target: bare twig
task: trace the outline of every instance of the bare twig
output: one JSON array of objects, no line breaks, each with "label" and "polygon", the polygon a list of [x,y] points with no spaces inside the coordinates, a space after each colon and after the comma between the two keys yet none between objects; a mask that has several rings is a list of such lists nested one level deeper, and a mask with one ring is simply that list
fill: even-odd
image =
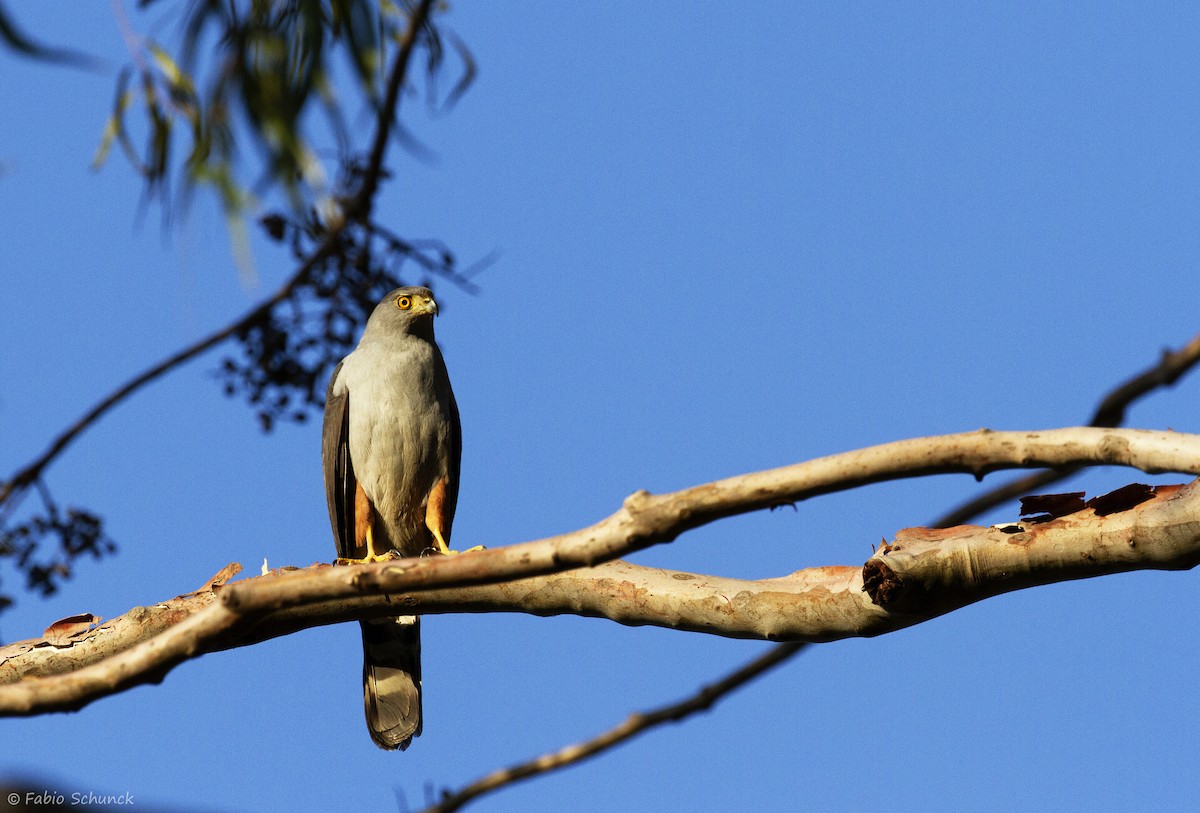
[{"label": "bare twig", "polygon": [[[1170,386],[1200,362],[1200,333],[1179,349],[1164,351],[1159,363],[1122,383],[1104,397],[1087,425],[1095,427],[1118,427],[1124,422],[1128,407],[1145,395],[1157,389]],[[1081,467],[1075,466],[1032,473],[1000,485],[964,503],[941,517],[932,524],[936,527],[949,527],[967,522],[986,511],[1024,495],[1035,493],[1067,478],[1078,472]]]},{"label": "bare twig", "polygon": [[572,765],[616,746],[652,728],[671,722],[677,722],[696,713],[708,710],[725,696],[804,650],[809,645],[802,643],[790,643],[776,646],[716,682],[703,687],[695,694],[683,700],[645,712],[632,714],[621,724],[588,740],[487,775],[452,793],[446,793],[441,801],[425,809],[424,813],[451,813],[477,797],[524,779]]},{"label": "bare twig", "polygon": [[[931,473],[989,470],[1001,466],[1071,465],[1076,463],[1133,465],[1149,471],[1200,471],[1200,435],[1135,430],[1076,428],[1027,433],[986,431],[896,442],[777,469],[738,476],[664,495],[637,492],[613,515],[595,525],[568,534],[462,556],[396,560],[369,565],[283,573],[270,579],[230,583],[213,603],[152,638],[71,673],[15,683],[0,690],[0,714],[23,715],[82,707],[93,700],[159,678],[180,662],[228,644],[274,613],[294,608],[387,595],[386,611],[424,610],[422,595],[436,603],[438,590],[496,583],[587,567],[676,537],[681,533],[714,520],[867,483]],[[1035,570],[1043,579],[1058,566],[1067,567],[1058,578],[1077,578],[1118,569],[1189,566],[1191,533],[1200,528],[1200,489],[1191,488],[1172,501],[1159,500],[1104,518],[1104,534],[1070,525],[1089,511],[1047,524],[1028,539],[1052,539],[1050,561]],[[817,623],[807,632],[781,626],[777,590],[764,589],[741,617],[745,636],[818,640],[877,633],[922,619],[911,610],[897,617],[852,584],[863,575],[837,568],[824,571],[824,578],[845,581],[836,602],[827,584],[824,589],[824,611],[846,629],[835,634],[830,623]],[[1031,570],[1007,559],[994,581],[978,580],[979,556],[965,558],[965,602],[1028,585]],[[586,613],[599,615],[610,605],[617,621],[644,623],[629,607],[653,608],[653,591],[632,589],[623,598],[619,584],[609,584]],[[1083,549],[1078,559],[1095,563],[1095,571],[1077,570],[1075,558],[1062,565],[1060,548],[1074,539],[1119,546],[1115,549]],[[709,597],[693,604],[694,613],[736,614],[739,610],[736,600],[723,607]],[[1001,549],[1035,548],[999,529],[981,529],[999,535]],[[536,595],[528,594],[519,602],[535,612],[551,612]],[[469,595],[443,596],[460,609],[471,609]],[[1121,541],[1136,540],[1136,552],[1117,553]],[[497,586],[492,602],[520,584]],[[701,622],[716,631],[733,623],[719,620]],[[686,578],[673,595],[686,598]],[[1061,528],[1075,528],[1064,538],[1053,540]],[[378,605],[358,614],[385,613]],[[1168,533],[1159,527],[1171,523],[1180,526]],[[957,570],[950,572],[945,583],[955,583]],[[930,611],[947,612],[948,601]],[[687,626],[686,615],[678,616],[679,626]],[[789,618],[798,619],[791,603]]]},{"label": "bare twig", "polygon": [[440,258],[436,260],[420,249],[432,250],[438,255],[445,257],[448,251],[445,245],[438,240],[414,241],[405,239],[378,223],[372,222],[365,225],[369,232],[382,240],[392,249],[410,258],[426,272],[433,273],[445,278],[468,293],[474,294],[479,292],[479,288],[469,277],[491,264],[491,259],[487,256],[462,272],[458,272]]}]

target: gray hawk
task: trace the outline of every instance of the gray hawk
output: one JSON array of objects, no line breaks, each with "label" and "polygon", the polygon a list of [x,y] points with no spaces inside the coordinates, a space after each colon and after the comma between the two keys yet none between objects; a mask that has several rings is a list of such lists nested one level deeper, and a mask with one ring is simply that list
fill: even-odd
[{"label": "gray hawk", "polygon": [[[428,551],[447,553],[459,487],[461,435],[459,414],[443,358],[434,339],[433,319],[439,310],[429,288],[404,286],[389,293],[372,311],[359,344],[333,371],[327,393],[322,436],[323,473],[329,513],[340,561],[378,561],[395,556],[418,556]],[[364,703],[368,728],[375,743],[385,749],[405,749],[422,730],[422,711],[419,619],[413,615],[360,621],[364,652]]]}]

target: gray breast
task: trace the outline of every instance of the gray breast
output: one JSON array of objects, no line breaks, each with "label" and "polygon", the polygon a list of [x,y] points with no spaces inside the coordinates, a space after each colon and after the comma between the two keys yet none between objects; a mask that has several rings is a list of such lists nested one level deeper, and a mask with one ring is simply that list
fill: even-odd
[{"label": "gray breast", "polygon": [[436,346],[421,338],[408,335],[362,344],[345,359],[338,383],[349,389],[349,451],[355,474],[386,527],[391,545],[408,555],[418,554],[424,545],[424,502],[435,483],[447,473],[452,432],[449,383]]}]

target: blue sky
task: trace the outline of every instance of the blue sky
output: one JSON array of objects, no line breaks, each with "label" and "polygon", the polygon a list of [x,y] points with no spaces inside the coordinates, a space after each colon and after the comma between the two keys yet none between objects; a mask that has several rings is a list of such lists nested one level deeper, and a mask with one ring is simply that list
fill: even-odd
[{"label": "blue sky", "polygon": [[[445,239],[465,261],[499,252],[476,297],[443,285],[438,330],[463,415],[465,454],[455,547],[505,545],[591,524],[637,488],[662,491],[884,441],[979,428],[1042,428],[1083,422],[1105,390],[1195,334],[1200,231],[1200,11],[1193,4],[570,4],[455,3],[447,21],[477,57],[480,78],[452,114],[432,119],[410,102],[407,124],[438,156],[425,163],[395,152],[380,214],[400,234]],[[477,810],[862,808],[885,801],[890,809],[1183,809],[1195,799],[1197,618],[1181,610],[1196,574],[1144,572],[1006,595],[892,636],[819,646],[701,717],[656,732],[588,764],[502,792]],[[137,802],[229,811],[405,809],[428,792],[596,733],[631,712],[681,697],[754,656],[766,645],[581,619],[466,615],[429,618],[424,628],[425,734],[404,754],[378,752],[362,724],[359,635],[351,625],[316,630],[181,665],[159,686],[141,687],[73,714],[0,722],[0,770],[67,790],[133,794]],[[258,288],[240,284],[217,208],[202,198],[166,238],[152,209],[139,216],[137,178],[116,156],[100,174],[87,169],[111,102],[113,72],[127,57],[108,4],[7,4],[31,33],[105,57],[111,70],[96,75],[24,62],[0,51],[0,269],[0,462],[11,471],[113,385],[243,311],[292,271],[286,256],[257,243]],[[106,617],[196,588],[227,562],[305,565],[332,558],[315,423],[261,435],[248,408],[219,394],[211,354],[144,391],[83,437],[47,474],[59,498],[102,511],[121,553],[90,564],[53,600],[25,597],[0,619],[6,641],[37,635],[51,620],[81,611]],[[743,577],[781,575],[811,565],[862,563],[880,538],[929,520],[980,487],[966,476],[882,485],[711,526],[634,557],[638,563]],[[1200,376],[1137,405],[1131,425],[1194,431]],[[1182,482],[1124,471],[1095,471],[1073,485],[1094,494],[1131,481]]]}]

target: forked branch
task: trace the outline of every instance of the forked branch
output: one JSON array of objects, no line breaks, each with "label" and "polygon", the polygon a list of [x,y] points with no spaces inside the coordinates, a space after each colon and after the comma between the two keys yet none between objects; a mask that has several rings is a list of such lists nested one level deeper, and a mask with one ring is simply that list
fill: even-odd
[{"label": "forked branch", "polygon": [[[396,612],[511,611],[600,615],[631,624],[653,623],[732,636],[807,641],[881,634],[1003,591],[1053,581],[1144,567],[1191,568],[1200,529],[1200,488],[1166,489],[1141,505],[1103,517],[1090,510],[1047,522],[999,529],[960,528],[929,543],[935,549],[955,549],[956,556],[920,558],[916,577],[904,571],[920,538],[903,533],[873,557],[892,574],[857,567],[813,568],[783,578],[749,582],[639,568],[621,562],[604,568],[588,567],[678,536],[682,532],[717,519],[880,480],[951,471],[976,472],[1004,466],[1099,464],[1131,465],[1147,471],[1200,471],[1200,436],[1181,433],[1077,428],[1026,433],[986,431],[896,442],[777,469],[739,476],[664,495],[636,493],[617,513],[593,526],[559,536],[463,556],[408,559],[354,567],[310,569],[232,583],[202,608],[147,639],[61,674],[19,681],[0,689],[0,714],[25,715],[80,707],[96,699],[159,678],[183,660],[261,637],[271,624],[308,613],[304,626]],[[16,674],[21,653],[11,652],[0,673]],[[872,574],[891,590],[872,590]],[[933,587],[948,585],[944,596]]]}]

